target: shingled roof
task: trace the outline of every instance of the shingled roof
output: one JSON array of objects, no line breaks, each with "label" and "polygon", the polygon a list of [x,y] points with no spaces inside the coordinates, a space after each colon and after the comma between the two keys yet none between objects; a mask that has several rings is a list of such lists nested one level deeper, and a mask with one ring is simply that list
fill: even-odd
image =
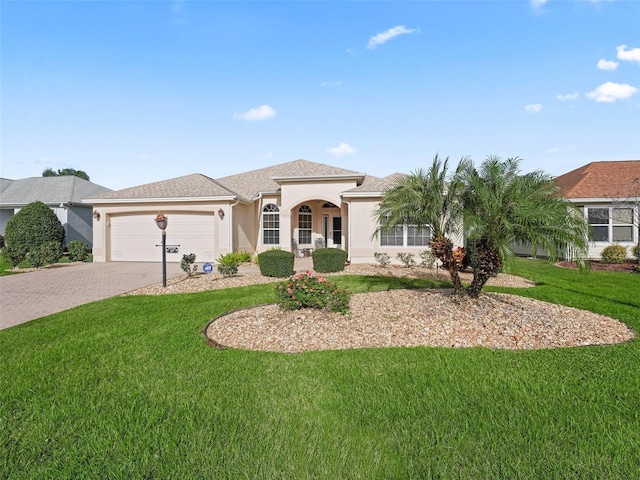
[{"label": "shingled roof", "polygon": [[54,177],[32,177],[24,179],[14,180],[3,179],[0,183],[0,204],[4,206],[22,206],[36,201],[40,201],[46,204],[72,203],[81,204],[87,197],[98,194],[106,194],[112,190],[75,176],[56,176]]},{"label": "shingled roof", "polygon": [[365,178],[365,174],[328,165],[301,159],[222,178],[217,181],[236,192],[246,199],[251,199],[261,192],[274,192],[279,190],[280,184],[273,179],[298,178],[312,178],[317,177],[321,178],[334,177],[360,177]]},{"label": "shingled roof", "polygon": [[111,192],[93,197],[94,200],[127,199],[152,199],[187,198],[235,197],[235,193],[226,188],[215,180],[201,174],[192,174],[167,180],[155,182]]},{"label": "shingled roof", "polygon": [[640,179],[640,160],[633,161],[611,161],[593,162],[555,178],[555,180],[561,191],[566,198],[601,198],[605,199],[617,197],[624,197],[632,195],[632,182],[636,179]]}]

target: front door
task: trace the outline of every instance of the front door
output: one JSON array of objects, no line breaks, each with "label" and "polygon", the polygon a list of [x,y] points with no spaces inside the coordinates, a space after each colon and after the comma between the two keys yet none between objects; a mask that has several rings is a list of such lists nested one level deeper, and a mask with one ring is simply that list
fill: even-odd
[{"label": "front door", "polygon": [[323,232],[326,246],[330,248],[341,248],[342,230],[342,220],[340,216],[331,216],[327,215],[323,217],[324,222],[323,227]]}]

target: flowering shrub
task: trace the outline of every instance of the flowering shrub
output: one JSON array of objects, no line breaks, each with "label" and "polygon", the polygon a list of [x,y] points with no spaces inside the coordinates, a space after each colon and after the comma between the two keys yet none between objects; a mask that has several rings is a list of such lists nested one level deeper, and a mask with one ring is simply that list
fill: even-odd
[{"label": "flowering shrub", "polygon": [[284,309],[289,310],[294,310],[306,308],[316,308],[344,314],[348,312],[351,293],[345,289],[340,289],[320,275],[316,275],[312,272],[308,271],[305,273],[300,273],[296,274],[289,279],[278,283],[275,287],[276,298],[279,306]]}]

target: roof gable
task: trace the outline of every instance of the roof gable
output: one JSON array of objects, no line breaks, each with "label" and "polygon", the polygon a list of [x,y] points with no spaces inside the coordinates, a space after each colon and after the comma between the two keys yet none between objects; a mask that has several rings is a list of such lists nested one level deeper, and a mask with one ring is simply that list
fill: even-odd
[{"label": "roof gable", "polygon": [[640,161],[615,161],[593,162],[555,178],[556,183],[560,188],[563,195],[567,198],[601,198],[605,199],[628,196],[632,194],[632,185],[633,180],[640,177]]},{"label": "roof gable", "polygon": [[17,180],[2,179],[0,194],[0,204],[17,206],[26,205],[35,201],[40,201],[46,204],[73,203],[82,204],[84,199],[93,195],[106,193],[112,190],[75,176],[58,176],[54,177],[34,177]]},{"label": "roof gable", "polygon": [[348,176],[366,177],[362,173],[300,159],[293,161],[218,179],[221,184],[236,192],[249,201],[261,192],[277,192],[281,186],[274,179],[281,181],[287,178],[312,178],[325,179],[333,177]]}]

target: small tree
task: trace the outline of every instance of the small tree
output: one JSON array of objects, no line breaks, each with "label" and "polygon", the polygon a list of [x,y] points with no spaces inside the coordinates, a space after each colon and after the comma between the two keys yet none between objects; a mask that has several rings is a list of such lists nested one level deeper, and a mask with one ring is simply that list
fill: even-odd
[{"label": "small tree", "polygon": [[71,169],[73,168],[58,169],[56,173],[51,167],[47,167],[42,173],[43,177],[70,176],[76,176],[85,180],[89,181],[90,179],[86,172],[79,170]]},{"label": "small tree", "polygon": [[57,242],[61,247],[65,237],[64,228],[60,221],[50,208],[42,202],[37,201],[29,204],[23,208],[8,221],[5,230],[5,239],[7,244],[16,255],[21,254],[23,260],[27,253],[37,247],[47,242]]}]

